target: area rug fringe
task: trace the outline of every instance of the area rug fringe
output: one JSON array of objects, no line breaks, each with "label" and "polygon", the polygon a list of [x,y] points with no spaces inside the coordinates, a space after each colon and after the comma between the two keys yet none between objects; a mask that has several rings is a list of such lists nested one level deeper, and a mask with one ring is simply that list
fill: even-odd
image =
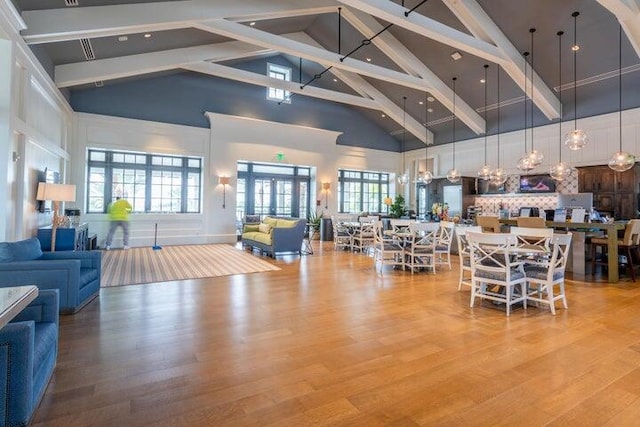
[{"label": "area rug fringe", "polygon": [[207,245],[164,246],[162,250],[154,250],[148,247],[124,250],[103,251],[101,287],[107,287],[168,281],[201,278],[279,270],[281,269],[263,260],[227,244]]}]

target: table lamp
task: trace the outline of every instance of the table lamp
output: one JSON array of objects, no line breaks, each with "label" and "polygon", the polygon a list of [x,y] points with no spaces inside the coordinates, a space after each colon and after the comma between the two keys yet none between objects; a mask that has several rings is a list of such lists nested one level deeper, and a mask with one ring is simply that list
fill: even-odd
[{"label": "table lamp", "polygon": [[387,213],[389,213],[390,204],[391,205],[393,204],[393,200],[389,197],[385,197],[387,198],[384,198],[383,202],[387,207]]},{"label": "table lamp", "polygon": [[76,185],[40,182],[38,185],[36,199],[40,201],[52,201],[53,211],[52,233],[51,240],[51,251],[55,253],[56,233],[58,227],[63,224],[65,216],[59,216],[60,202],[75,202],[75,197]]}]

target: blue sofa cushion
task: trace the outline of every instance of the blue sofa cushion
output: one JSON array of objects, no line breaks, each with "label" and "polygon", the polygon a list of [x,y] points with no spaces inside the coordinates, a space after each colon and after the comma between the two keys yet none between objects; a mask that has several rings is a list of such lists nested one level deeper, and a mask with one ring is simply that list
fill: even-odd
[{"label": "blue sofa cushion", "polygon": [[0,242],[0,262],[29,261],[38,259],[43,255],[39,240],[36,237],[16,242]]}]

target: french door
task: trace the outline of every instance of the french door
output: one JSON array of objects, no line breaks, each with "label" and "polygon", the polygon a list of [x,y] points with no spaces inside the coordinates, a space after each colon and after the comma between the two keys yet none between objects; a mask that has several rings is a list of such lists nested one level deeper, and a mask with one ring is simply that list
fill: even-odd
[{"label": "french door", "polygon": [[285,178],[254,178],[254,197],[253,210],[254,214],[263,217],[267,215],[286,216],[298,216],[293,211],[293,197],[294,183],[293,179]]}]

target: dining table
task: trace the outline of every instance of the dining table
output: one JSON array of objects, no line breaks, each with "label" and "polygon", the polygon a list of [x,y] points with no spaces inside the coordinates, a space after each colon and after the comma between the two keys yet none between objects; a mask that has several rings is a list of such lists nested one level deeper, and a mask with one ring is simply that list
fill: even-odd
[{"label": "dining table", "polygon": [[[627,221],[617,221],[604,223],[594,222],[583,223],[571,222],[545,221],[545,226],[549,228],[553,228],[557,230],[562,230],[569,231],[573,230],[582,232],[593,231],[602,231],[606,233],[607,238],[608,258],[607,262],[608,270],[608,282],[613,283],[619,283],[618,248],[618,231],[623,230],[626,226]],[[516,226],[518,222],[514,219],[499,219],[500,223],[511,226]]]}]

